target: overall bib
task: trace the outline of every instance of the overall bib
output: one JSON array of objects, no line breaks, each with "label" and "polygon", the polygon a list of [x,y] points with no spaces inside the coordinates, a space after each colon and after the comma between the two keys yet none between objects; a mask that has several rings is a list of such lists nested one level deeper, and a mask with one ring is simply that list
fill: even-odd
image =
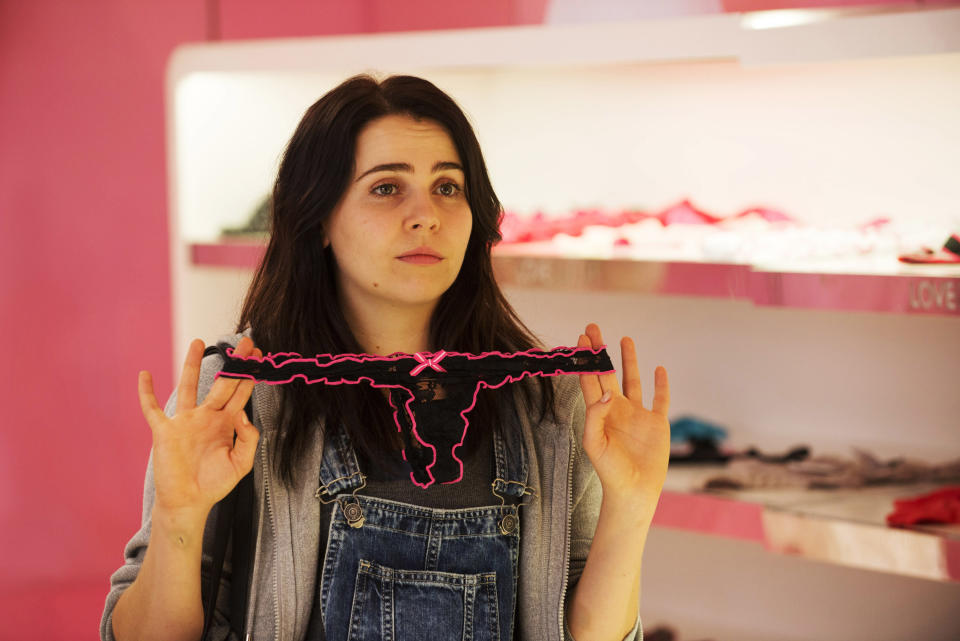
[{"label": "overall bib", "polygon": [[501,641],[509,641],[513,635],[520,534],[518,508],[524,495],[533,493],[527,485],[526,454],[519,434],[493,434],[495,477],[490,506],[455,509],[434,509],[356,494],[366,483],[347,433],[341,429],[326,440],[317,495],[323,503],[334,502],[319,588],[321,609],[328,641]]}]

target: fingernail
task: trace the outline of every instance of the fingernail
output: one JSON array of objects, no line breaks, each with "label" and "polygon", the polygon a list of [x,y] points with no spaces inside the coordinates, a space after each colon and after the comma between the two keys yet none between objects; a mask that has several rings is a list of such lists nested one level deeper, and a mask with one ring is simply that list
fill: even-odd
[{"label": "fingernail", "polygon": [[249,422],[245,410],[242,414],[242,420],[245,424],[249,424]]},{"label": "fingernail", "polygon": [[600,400],[601,403],[607,403],[612,397],[612,393],[608,389],[603,395]]}]

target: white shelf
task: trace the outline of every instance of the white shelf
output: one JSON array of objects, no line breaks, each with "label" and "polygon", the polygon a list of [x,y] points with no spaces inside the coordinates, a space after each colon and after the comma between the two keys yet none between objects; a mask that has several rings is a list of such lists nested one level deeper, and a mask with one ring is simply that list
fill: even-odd
[{"label": "white shelf", "polygon": [[960,525],[918,525],[907,529],[887,526],[885,518],[894,508],[894,500],[928,493],[943,486],[929,483],[867,487],[854,489],[822,490],[779,489],[775,490],[711,491],[695,490],[708,478],[722,472],[723,465],[671,466],[653,525],[761,543],[771,551],[852,567],[945,582],[960,582]]}]

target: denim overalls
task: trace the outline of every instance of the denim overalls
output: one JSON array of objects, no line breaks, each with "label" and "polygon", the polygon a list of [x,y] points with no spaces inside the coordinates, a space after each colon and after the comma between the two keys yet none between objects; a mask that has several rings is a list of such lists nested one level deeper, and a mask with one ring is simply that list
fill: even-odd
[{"label": "denim overalls", "polygon": [[526,484],[528,470],[521,436],[508,429],[504,436],[493,430],[495,477],[491,506],[456,509],[432,509],[358,494],[365,482],[347,433],[342,428],[325,441],[317,498],[324,502],[338,501],[331,518],[327,547],[319,587],[327,641],[417,641],[436,640],[509,641],[513,635],[519,547],[519,505],[524,495],[534,493]]}]

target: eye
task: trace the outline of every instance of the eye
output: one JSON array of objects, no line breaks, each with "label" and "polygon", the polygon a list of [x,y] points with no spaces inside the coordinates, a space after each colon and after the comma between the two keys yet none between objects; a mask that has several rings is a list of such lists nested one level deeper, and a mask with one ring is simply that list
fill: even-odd
[{"label": "eye", "polygon": [[[383,183],[373,188],[372,193],[378,196],[387,196],[394,195],[398,189],[397,185],[390,183]],[[388,189],[384,191],[386,187]]]},{"label": "eye", "polygon": [[451,182],[447,182],[442,184],[438,188],[440,191],[441,195],[450,197],[457,196],[462,190],[458,184]]}]

